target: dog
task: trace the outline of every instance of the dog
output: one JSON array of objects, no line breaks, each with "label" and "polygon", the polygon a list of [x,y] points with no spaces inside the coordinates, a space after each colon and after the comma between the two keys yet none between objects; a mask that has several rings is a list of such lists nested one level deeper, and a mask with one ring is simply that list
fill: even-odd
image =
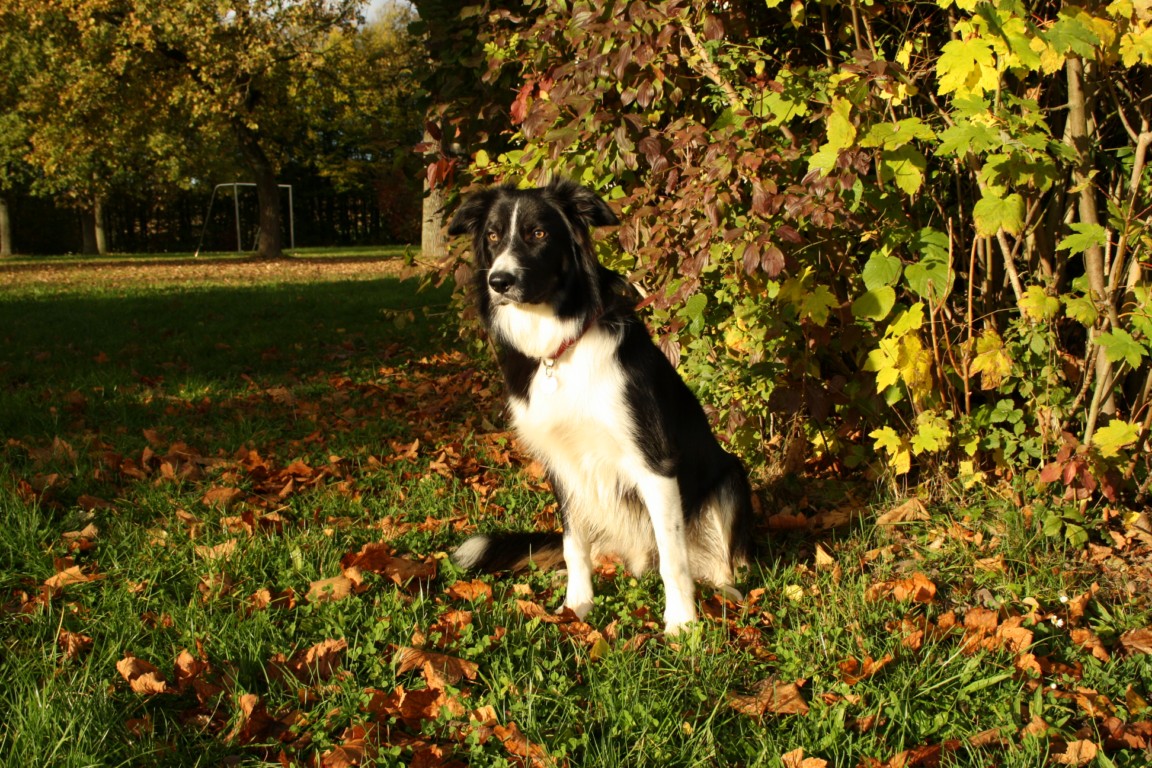
[{"label": "dog", "polygon": [[453,561],[463,569],[493,572],[564,562],[568,573],[564,606],[582,618],[593,608],[593,558],[614,554],[636,576],[657,564],[665,592],[664,629],[674,635],[697,619],[694,580],[704,581],[739,599],[732,582],[750,557],[752,504],[748,476],[741,461],[721,447],[697,398],[654,342],[636,311],[638,293],[617,273],[598,263],[590,229],[620,223],[612,210],[594,191],[564,179],[541,188],[489,187],[464,199],[449,222],[449,236],[471,235],[474,258],[474,300],[495,349],[506,384],[511,421],[525,448],[544,466],[558,502],[563,533],[512,533],[471,536],[453,552]]}]

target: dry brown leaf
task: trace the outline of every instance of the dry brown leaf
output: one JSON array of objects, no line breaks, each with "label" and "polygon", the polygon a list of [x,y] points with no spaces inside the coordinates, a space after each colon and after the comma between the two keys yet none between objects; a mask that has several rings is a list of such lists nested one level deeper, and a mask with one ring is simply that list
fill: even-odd
[{"label": "dry brown leaf", "polygon": [[923,574],[918,572],[910,578],[896,581],[892,586],[892,595],[899,601],[910,599],[915,602],[928,603],[934,599],[936,592],[936,585]]},{"label": "dry brown leaf", "polygon": [[783,683],[771,678],[758,682],[750,694],[728,693],[728,704],[734,709],[744,714],[754,717],[760,717],[770,714],[782,715],[789,714],[806,715],[809,709],[796,683]]},{"label": "dry brown leaf", "polygon": [[230,487],[215,487],[210,489],[201,497],[201,502],[205,505],[211,507],[219,507],[223,509],[231,509],[236,503],[242,499],[244,495],[243,491],[238,488]]},{"label": "dry brown leaf", "polygon": [[815,561],[815,565],[817,569],[825,569],[830,568],[836,565],[836,560],[821,544],[817,543],[815,547],[815,551],[814,555]]},{"label": "dry brown leaf", "polygon": [[57,641],[65,658],[71,660],[76,658],[90,650],[94,642],[92,638],[83,634],[75,633],[62,629],[59,633]]},{"label": "dry brown leaf", "polygon": [[1050,757],[1055,762],[1063,765],[1080,766],[1089,763],[1097,756],[1098,748],[1094,742],[1087,740],[1077,740],[1068,743],[1064,752]]},{"label": "dry brown leaf", "polygon": [[862,661],[852,658],[838,664],[842,680],[848,684],[853,685],[876,674],[894,659],[890,654],[885,654],[881,659],[875,660],[867,655]]},{"label": "dry brown leaf", "polygon": [[392,662],[397,665],[397,673],[400,674],[429,665],[449,683],[456,684],[462,679],[475,680],[478,674],[479,666],[473,662],[444,654],[427,651],[407,646],[401,646],[396,649]]},{"label": "dry brown leaf", "polygon": [[1128,654],[1132,655],[1137,653],[1152,654],[1152,627],[1130,630],[1122,634],[1119,639],[1120,644]]},{"label": "dry brown leaf", "polygon": [[285,661],[282,654],[273,658],[273,662],[277,663],[301,681],[308,682],[327,680],[333,675],[342,663],[342,656],[347,647],[347,641],[343,639],[327,639],[308,648],[298,651],[289,659]]},{"label": "dry brown leaf", "polygon": [[515,722],[511,722],[506,726],[496,725],[493,730],[494,735],[499,738],[506,751],[515,757],[525,760],[525,764],[531,768],[539,766],[555,766],[555,761],[551,759],[542,745],[529,741],[520,730]]},{"label": "dry brown leaf", "polygon": [[354,585],[352,580],[344,574],[311,582],[306,598],[310,602],[338,601],[347,598],[352,592]]},{"label": "dry brown leaf", "polygon": [[194,548],[195,553],[200,557],[208,560],[229,559],[235,551],[237,546],[237,540],[232,539],[213,546],[199,545]]},{"label": "dry brown leaf", "polygon": [[493,591],[491,585],[479,579],[469,581],[458,581],[445,589],[446,594],[453,599],[469,601],[483,600],[490,603],[493,598]]},{"label": "dry brown leaf", "polygon": [[54,591],[60,590],[64,587],[72,584],[85,583],[97,580],[102,579],[104,575],[95,573],[91,574],[87,574],[83,572],[81,567],[73,565],[57,572],[55,575],[45,580],[44,585]]},{"label": "dry brown leaf", "polygon": [[168,692],[168,684],[157,668],[149,662],[127,654],[123,659],[117,662],[117,670],[128,683],[131,689],[136,693],[150,695]]},{"label": "dry brown leaf", "polygon": [[781,760],[785,768],[825,768],[828,764],[826,760],[814,757],[804,758],[804,747],[796,749],[781,756]]},{"label": "dry brown leaf", "polygon": [[1109,651],[1105,648],[1101,640],[1095,633],[1090,630],[1082,628],[1073,628],[1070,633],[1071,640],[1077,645],[1090,652],[1092,656],[1103,662],[1108,662],[1111,658]]},{"label": "dry brown leaf", "polygon": [[878,526],[886,526],[915,521],[925,521],[931,519],[924,504],[918,499],[914,497],[909,499],[902,504],[880,515],[874,523]]}]

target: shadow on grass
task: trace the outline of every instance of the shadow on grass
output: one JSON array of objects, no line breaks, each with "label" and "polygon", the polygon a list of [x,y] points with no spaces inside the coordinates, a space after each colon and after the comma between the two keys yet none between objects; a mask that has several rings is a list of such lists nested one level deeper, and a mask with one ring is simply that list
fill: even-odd
[{"label": "shadow on grass", "polygon": [[164,288],[105,295],[95,293],[0,297],[0,434],[28,437],[44,430],[44,417],[63,412],[78,396],[107,398],[145,388],[188,397],[199,391],[234,387],[256,378],[263,387],[299,383],[321,376],[368,376],[381,360],[401,364],[410,357],[431,354],[451,343],[456,334],[447,289],[419,291],[416,281],[374,280],[188,289]]}]

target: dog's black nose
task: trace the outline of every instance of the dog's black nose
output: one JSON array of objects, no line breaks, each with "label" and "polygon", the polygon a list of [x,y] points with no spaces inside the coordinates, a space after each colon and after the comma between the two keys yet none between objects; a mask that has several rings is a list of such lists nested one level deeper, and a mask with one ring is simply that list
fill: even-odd
[{"label": "dog's black nose", "polygon": [[503,294],[513,287],[516,281],[515,274],[506,271],[492,272],[488,278],[488,283],[491,289],[499,294]]}]

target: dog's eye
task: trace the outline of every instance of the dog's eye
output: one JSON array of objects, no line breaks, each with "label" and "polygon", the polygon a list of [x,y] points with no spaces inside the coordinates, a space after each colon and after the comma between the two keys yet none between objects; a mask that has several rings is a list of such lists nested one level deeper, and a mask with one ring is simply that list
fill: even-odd
[{"label": "dog's eye", "polygon": [[547,232],[542,229],[538,228],[532,231],[532,238],[536,240],[544,240],[547,236]]},{"label": "dog's eye", "polygon": [[489,242],[494,243],[499,242],[500,238],[499,234],[493,231],[487,232],[487,238]]}]

